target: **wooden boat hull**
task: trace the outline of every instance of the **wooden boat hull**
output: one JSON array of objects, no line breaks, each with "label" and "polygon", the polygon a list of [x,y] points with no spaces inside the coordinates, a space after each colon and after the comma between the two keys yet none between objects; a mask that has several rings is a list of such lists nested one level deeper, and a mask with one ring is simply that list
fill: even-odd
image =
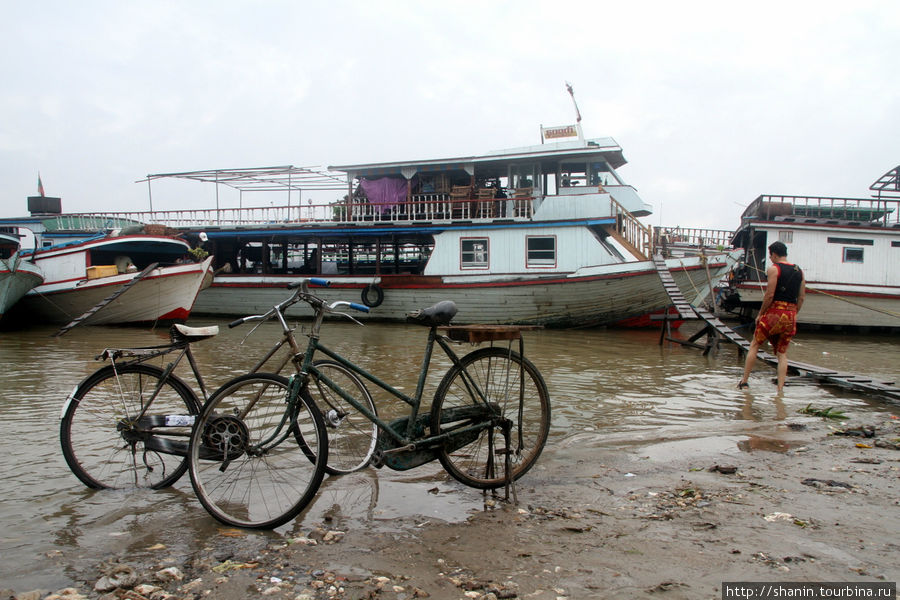
[{"label": "wooden boat hull", "polygon": [[[463,276],[418,276],[406,275],[378,277],[376,282],[383,291],[383,302],[366,314],[354,313],[356,318],[389,321],[404,321],[407,313],[444,300],[453,300],[460,309],[456,321],[485,324],[527,324],[551,327],[584,327],[614,324],[622,320],[664,309],[671,304],[652,261],[641,261],[581,269],[574,274],[537,277]],[[298,277],[265,275],[218,275],[209,289],[200,292],[193,314],[238,315],[262,314],[286,297],[285,285]],[[706,258],[709,270],[699,256],[667,260],[675,280],[690,302],[699,304],[709,293],[710,287],[732,267],[740,253],[724,253]],[[361,293],[373,281],[373,277],[348,277],[330,276],[331,288],[317,288],[317,293],[329,301],[344,300],[359,302]],[[312,312],[302,302],[288,310],[288,315],[308,317]]]},{"label": "wooden boat hull", "polygon": [[38,267],[27,261],[23,261],[17,254],[7,259],[0,259],[0,318],[30,290],[42,283],[43,277]]},{"label": "wooden boat hull", "polygon": [[[887,286],[851,285],[827,284],[815,282],[807,282],[808,288],[804,304],[797,317],[798,324],[802,326],[825,326],[887,328],[900,328],[900,288]],[[746,282],[737,287],[743,304],[762,303],[765,287],[764,283]]]},{"label": "wooden boat hull", "polygon": [[[211,257],[202,262],[168,266],[155,269],[120,296],[83,322],[92,325],[125,324],[156,322],[185,321],[190,314],[204,279],[211,270]],[[66,286],[46,285],[36,287],[21,300],[21,307],[30,319],[41,322],[68,323],[119,290],[134,277],[134,272],[92,280],[81,280]]]}]

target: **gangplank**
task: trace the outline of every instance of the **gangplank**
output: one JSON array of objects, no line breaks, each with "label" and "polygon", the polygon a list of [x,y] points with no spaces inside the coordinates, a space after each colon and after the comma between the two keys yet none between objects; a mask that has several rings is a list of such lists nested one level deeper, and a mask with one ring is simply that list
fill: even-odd
[{"label": "gangplank", "polygon": [[[693,306],[687,301],[675,282],[662,256],[657,254],[654,258],[655,267],[677,313],[667,312],[653,319],[662,321],[660,344],[667,341],[702,349],[705,355],[715,352],[721,341],[725,340],[737,345],[741,356],[749,350],[750,342],[707,310]],[[879,382],[867,377],[845,372],[841,372],[797,361],[788,360],[789,373],[804,377],[821,384],[834,385],[854,390],[877,395],[896,401],[900,401],[900,389],[892,382]],[[671,336],[671,324],[672,320],[702,320],[706,325],[685,341]],[[773,366],[777,366],[777,356],[761,350],[757,353],[757,358]],[[705,335],[706,339],[704,344],[697,343]]]}]

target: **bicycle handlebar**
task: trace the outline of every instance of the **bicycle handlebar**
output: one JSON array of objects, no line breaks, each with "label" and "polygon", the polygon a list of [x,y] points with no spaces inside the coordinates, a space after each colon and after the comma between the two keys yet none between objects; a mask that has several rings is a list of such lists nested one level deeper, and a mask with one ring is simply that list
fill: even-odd
[{"label": "bicycle handlebar", "polygon": [[329,305],[309,292],[308,284],[324,287],[330,287],[331,281],[321,278],[298,279],[288,284],[286,288],[296,290],[291,297],[277,305],[263,315],[255,315],[243,317],[228,324],[230,329],[252,320],[267,320],[271,318],[277,313],[283,314],[284,309],[300,300],[304,300],[320,310],[331,312],[337,307],[346,306],[360,312],[368,313],[371,308],[365,305],[346,301],[335,301]]},{"label": "bicycle handlebar", "polygon": [[342,301],[338,301],[333,303],[328,307],[332,309],[338,306],[347,306],[354,309],[358,311],[367,313],[370,311],[370,307],[358,303]]},{"label": "bicycle handlebar", "polygon": [[326,279],[320,278],[311,278],[307,279],[299,279],[288,284],[287,287],[289,289],[294,289],[300,287],[306,291],[306,284],[309,283],[317,286],[324,287],[330,287],[330,281]]}]

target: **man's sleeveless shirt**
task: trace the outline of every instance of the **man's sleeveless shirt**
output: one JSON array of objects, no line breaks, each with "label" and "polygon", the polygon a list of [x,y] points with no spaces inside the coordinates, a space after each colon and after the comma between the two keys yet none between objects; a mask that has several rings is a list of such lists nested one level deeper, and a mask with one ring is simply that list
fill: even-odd
[{"label": "man's sleeveless shirt", "polygon": [[801,269],[797,265],[793,265],[784,263],[774,263],[779,271],[773,301],[782,301],[792,303],[796,303],[798,299],[803,278]]}]

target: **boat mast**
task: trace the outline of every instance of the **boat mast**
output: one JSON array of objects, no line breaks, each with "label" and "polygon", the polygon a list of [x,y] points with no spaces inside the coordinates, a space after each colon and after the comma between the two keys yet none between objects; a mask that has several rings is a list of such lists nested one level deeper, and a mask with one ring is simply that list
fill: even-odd
[{"label": "boat mast", "polygon": [[573,88],[569,82],[566,82],[566,88],[572,99],[576,114],[576,123],[580,124],[582,118],[576,101],[575,101]]},{"label": "boat mast", "polygon": [[584,139],[580,123],[582,119],[577,103],[574,97],[574,92],[572,86],[569,82],[566,82],[566,88],[571,97],[576,114],[576,123],[575,127],[577,131],[578,137],[580,141],[583,141]]}]

